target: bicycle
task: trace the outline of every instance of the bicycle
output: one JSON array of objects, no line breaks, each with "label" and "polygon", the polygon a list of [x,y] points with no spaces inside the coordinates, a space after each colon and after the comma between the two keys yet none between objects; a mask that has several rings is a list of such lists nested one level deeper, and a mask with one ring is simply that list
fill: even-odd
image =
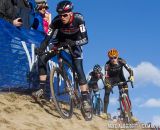
[{"label": "bicycle", "polygon": [[[131,102],[128,96],[125,92],[125,88],[123,87],[120,89],[120,95],[119,100],[120,104],[120,108],[117,109],[120,110],[121,115],[119,117],[124,119],[122,120],[126,123],[132,123],[131,116],[132,118],[132,111],[131,113],[132,107]],[[129,81],[130,82],[133,89],[133,86],[134,88],[133,83],[131,80],[127,80],[127,81],[117,83],[113,85],[110,86],[112,86],[111,88],[114,86],[122,86],[126,85]]]},{"label": "bicycle", "polygon": [[[99,115],[103,112],[104,108],[103,102],[101,98],[100,97],[100,92],[99,91],[105,88],[103,87],[104,88],[92,89],[92,86],[90,90],[91,91],[93,92],[94,91],[96,92],[93,94],[91,100],[92,98],[92,106],[93,112],[95,115]],[[103,74],[101,72],[100,78],[101,76],[100,80],[101,79],[104,86],[106,86],[103,78]],[[92,81],[89,81],[88,84],[90,86],[94,85],[93,84]]]},{"label": "bicycle", "polygon": [[[92,119],[92,110],[89,111],[85,111],[82,104],[80,92],[78,86],[78,79],[77,74],[75,71],[75,69],[72,63],[71,62],[73,61],[66,60],[61,58],[60,53],[65,49],[62,47],[57,49],[59,50],[55,52],[58,58],[58,66],[55,66],[51,69],[50,74],[50,86],[51,94],[50,98],[52,102],[53,101],[56,108],[58,112],[63,119],[68,119],[72,117],[73,113],[73,108],[76,108],[80,109],[83,116],[86,121],[88,121]],[[68,48],[72,56],[73,55],[74,55],[72,51],[70,46],[68,46]],[[70,59],[71,59],[71,55],[70,57]],[[54,50],[50,51],[51,52]],[[89,102],[91,102],[90,100]]]},{"label": "bicycle", "polygon": [[[92,109],[94,114],[96,115],[100,115],[103,111],[103,103],[101,98],[100,97],[100,92],[99,91],[105,88],[100,88],[102,89],[96,89],[96,91],[92,96]],[[93,90],[94,92],[94,89]]]}]

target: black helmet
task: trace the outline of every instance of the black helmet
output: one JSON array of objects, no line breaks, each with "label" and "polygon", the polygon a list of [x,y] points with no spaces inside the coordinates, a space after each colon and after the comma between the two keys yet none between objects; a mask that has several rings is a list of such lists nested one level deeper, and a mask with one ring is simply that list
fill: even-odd
[{"label": "black helmet", "polygon": [[56,11],[59,13],[63,13],[70,12],[73,10],[73,6],[72,2],[68,1],[69,0],[66,0],[59,2],[57,5]]},{"label": "black helmet", "polygon": [[96,64],[93,69],[93,71],[97,72],[101,72],[102,70],[102,69],[100,65]]}]

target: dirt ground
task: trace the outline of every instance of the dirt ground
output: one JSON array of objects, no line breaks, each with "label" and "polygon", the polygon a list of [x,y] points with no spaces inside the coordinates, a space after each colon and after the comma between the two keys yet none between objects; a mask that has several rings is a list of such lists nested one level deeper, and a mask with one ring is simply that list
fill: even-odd
[{"label": "dirt ground", "polygon": [[[123,130],[124,128],[124,124],[120,124],[116,122],[112,121],[108,121],[96,116],[94,116],[92,121],[85,121],[82,116],[79,110],[75,110],[73,117],[70,119],[62,119],[57,112],[54,107],[49,102],[42,105],[39,104],[34,101],[30,96],[26,95],[11,93],[1,93],[0,96],[0,130],[105,130],[109,129],[116,130]],[[137,125],[134,130],[141,130],[141,128]],[[134,126],[130,126],[126,129],[134,129],[129,127],[133,127]]]}]

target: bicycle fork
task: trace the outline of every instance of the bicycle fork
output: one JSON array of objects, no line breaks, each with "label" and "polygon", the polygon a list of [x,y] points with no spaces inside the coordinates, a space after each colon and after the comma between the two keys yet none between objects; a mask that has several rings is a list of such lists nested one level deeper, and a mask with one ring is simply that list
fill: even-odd
[{"label": "bicycle fork", "polygon": [[122,94],[122,103],[125,111],[129,112],[130,110],[131,112],[131,103],[127,95],[126,94]]}]

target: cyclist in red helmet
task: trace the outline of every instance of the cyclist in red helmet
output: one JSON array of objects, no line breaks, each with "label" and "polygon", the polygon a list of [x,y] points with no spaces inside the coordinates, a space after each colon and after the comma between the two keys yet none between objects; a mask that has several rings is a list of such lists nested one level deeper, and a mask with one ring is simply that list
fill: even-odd
[{"label": "cyclist in red helmet", "polygon": [[[105,81],[106,87],[105,87],[104,104],[104,113],[108,114],[107,113],[109,101],[109,97],[111,90],[111,85],[116,83],[126,81],[125,77],[124,76],[123,67],[128,71],[130,75],[129,78],[132,82],[134,81],[133,70],[129,67],[124,59],[120,58],[119,57],[119,53],[116,49],[113,49],[109,50],[107,54],[109,59],[106,63],[105,66]],[[128,92],[128,88],[127,84],[124,86],[118,86],[119,88],[119,90],[123,87],[125,88],[125,93],[129,96]],[[137,119],[132,116],[132,119],[133,121],[137,121]]]},{"label": "cyclist in red helmet", "polygon": [[[84,108],[87,111],[91,109],[91,104],[90,106],[89,100],[90,96],[89,95],[87,82],[83,68],[83,63],[82,46],[88,43],[88,39],[87,32],[85,25],[85,22],[83,17],[82,14],[78,13],[74,13],[72,12],[73,8],[73,3],[67,0],[65,0],[58,3],[57,8],[56,10],[58,14],[53,20],[50,26],[48,34],[41,44],[40,48],[36,49],[36,53],[40,55],[44,52],[49,43],[50,40],[54,35],[56,43],[54,48],[58,47],[59,46],[63,46],[66,48],[66,52],[68,52],[67,46],[70,45],[71,49],[74,54],[75,55],[72,55],[73,62],[76,70],[79,82]],[[36,97],[39,96],[39,92],[41,92],[41,90],[43,90],[46,85],[47,70],[46,65],[48,60],[52,58],[52,57],[56,55],[54,53],[40,56],[39,64],[40,84],[40,90],[32,94]]]}]

